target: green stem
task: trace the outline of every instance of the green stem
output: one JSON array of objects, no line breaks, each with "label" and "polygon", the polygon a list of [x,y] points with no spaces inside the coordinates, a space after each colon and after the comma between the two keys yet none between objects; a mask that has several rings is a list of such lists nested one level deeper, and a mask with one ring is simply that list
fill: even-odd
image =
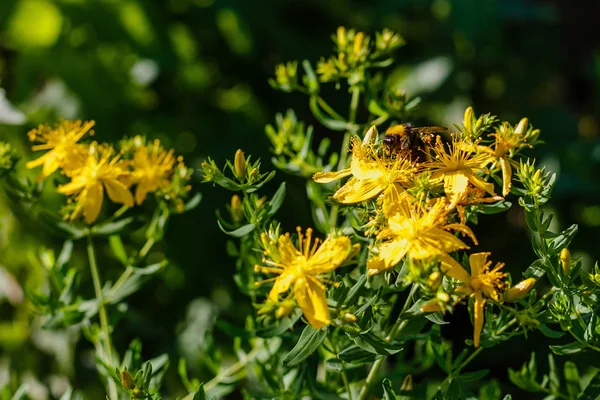
[{"label": "green stem", "polygon": [[[348,161],[348,152],[350,144],[350,140],[352,133],[349,129],[344,134],[342,145],[340,152],[340,157],[337,168],[339,170],[346,168]],[[355,124],[360,96],[360,88],[354,87],[352,90],[352,94],[349,112],[348,126],[352,126]],[[329,222],[330,230],[337,225],[337,221],[339,210],[339,206],[335,204],[331,207]]]},{"label": "green stem", "polygon": [[[104,354],[101,355],[106,361],[108,365],[112,367],[113,362],[110,329],[102,291],[102,287],[97,265],[95,251],[91,235],[87,235],[87,250],[89,262],[96,298],[98,305],[98,310],[102,334],[104,341]],[[115,383],[110,377],[107,377],[107,381],[109,390],[109,397],[112,399],[118,399],[117,390]]]},{"label": "green stem", "polygon": [[[409,321],[402,318],[403,313],[409,308],[412,303],[412,299],[414,294],[419,287],[413,284],[403,307],[396,321],[385,338],[385,342],[391,342],[398,332],[402,331]],[[369,388],[373,383],[377,377],[378,372],[385,358],[381,357],[374,362],[362,388],[358,396],[358,400],[364,400],[368,394]]]}]

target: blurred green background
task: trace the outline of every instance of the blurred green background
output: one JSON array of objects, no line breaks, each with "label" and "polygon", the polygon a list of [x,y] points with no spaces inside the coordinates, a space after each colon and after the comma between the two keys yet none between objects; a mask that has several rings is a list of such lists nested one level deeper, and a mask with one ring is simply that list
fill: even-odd
[{"label": "blurred green background", "polygon": [[[278,93],[266,84],[277,63],[298,59],[317,60],[332,53],[331,34],[341,25],[371,33],[386,27],[402,34],[408,43],[397,55],[397,74],[405,78],[407,92],[423,97],[417,118],[434,124],[460,123],[465,106],[473,105],[477,113],[491,112],[515,124],[524,115],[542,131],[543,144],[530,154],[559,176],[552,204],[560,228],[578,222],[580,231],[571,249],[588,267],[599,257],[600,211],[600,30],[597,23],[600,3],[594,0],[580,2],[508,0],[381,0],[377,1],[265,0],[1,0],[0,5],[0,139],[10,141],[29,157],[26,133],[32,126],[61,117],[96,119],[96,139],[111,142],[136,133],[160,138],[196,169],[208,155],[221,163],[239,148],[264,160],[263,169],[272,168],[264,126],[273,121],[275,113],[294,108],[300,119],[315,126],[317,135],[329,134],[313,120],[303,95]],[[198,173],[193,180],[194,190],[205,194],[200,206],[192,212],[172,219],[165,241],[158,246],[173,262],[165,272],[130,299],[128,313],[120,321],[114,334],[116,346],[122,353],[132,338],[141,338],[146,358],[167,352],[174,362],[183,355],[198,378],[211,379],[204,368],[196,368],[207,346],[206,334],[220,345],[225,354],[230,352],[232,339],[212,328],[215,316],[241,324],[251,302],[236,292],[232,276],[235,266],[225,251],[226,239],[217,227],[214,212],[230,200],[224,191],[201,185]],[[22,298],[22,287],[43,287],[45,275],[34,256],[39,245],[60,249],[60,241],[14,214],[4,200],[0,216],[0,387],[10,381],[30,382],[41,398],[57,398],[70,383],[92,398],[99,398],[102,388],[93,367],[92,348],[75,329],[68,331],[42,331]],[[484,221],[477,229],[482,249],[489,250],[518,274],[534,260],[521,211],[517,208]],[[303,182],[280,173],[267,191],[287,180],[288,196],[280,217],[286,230],[311,223]],[[495,378],[506,380],[506,367],[518,367],[529,357],[530,342],[515,341],[513,349],[492,350],[477,362],[492,367]],[[465,312],[452,316],[442,332],[460,345],[472,330]],[[183,395],[173,364],[165,382],[165,394]],[[347,108],[348,92],[332,91],[328,100],[337,109]],[[108,262],[102,266],[104,278],[111,279],[120,271]],[[83,287],[91,295],[91,282],[84,280]],[[506,392],[518,393],[508,385]]]}]

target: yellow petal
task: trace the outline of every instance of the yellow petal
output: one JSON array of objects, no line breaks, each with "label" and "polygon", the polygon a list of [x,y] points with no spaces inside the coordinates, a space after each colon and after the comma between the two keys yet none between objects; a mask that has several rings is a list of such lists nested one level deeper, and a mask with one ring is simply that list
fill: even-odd
[{"label": "yellow petal", "polygon": [[474,346],[475,348],[479,347],[480,342],[480,338],[483,327],[484,321],[484,313],[486,301],[485,300],[480,292],[475,292],[474,315]]},{"label": "yellow petal", "polygon": [[95,184],[85,188],[81,195],[82,202],[83,214],[85,218],[86,223],[90,224],[94,222],[97,218],[101,210],[103,199],[103,188],[101,184]]},{"label": "yellow petal", "polygon": [[75,177],[72,181],[66,184],[58,186],[57,191],[62,194],[69,195],[73,194],[79,191],[86,186],[86,179],[76,178]]},{"label": "yellow petal", "polygon": [[508,160],[503,157],[504,158],[500,158],[500,163],[502,171],[503,181],[503,196],[507,196],[510,192],[511,185],[512,169],[509,160]]},{"label": "yellow petal", "polygon": [[294,245],[290,239],[289,235],[279,237],[277,244],[279,256],[281,257],[281,264],[286,265],[291,265],[295,263],[297,258],[303,256]]},{"label": "yellow petal", "polygon": [[494,189],[494,185],[491,183],[485,181],[474,174],[470,176],[469,180],[474,186],[479,188],[485,191],[491,195],[494,196],[496,195]]},{"label": "yellow petal", "polygon": [[446,172],[444,176],[444,189],[448,198],[449,198],[453,207],[460,201],[460,199],[464,194],[466,192],[469,180],[469,176],[465,172],[461,171],[454,171],[450,172]]},{"label": "yellow petal", "polygon": [[418,240],[414,240],[411,248],[409,252],[409,257],[419,260],[435,256],[449,253],[461,249],[468,249],[469,247],[458,238],[450,233],[437,228],[433,228],[425,232],[422,232]]},{"label": "yellow petal", "polygon": [[132,195],[128,188],[121,182],[115,179],[105,179],[102,181],[106,189],[109,199],[115,203],[123,204],[129,207],[133,207],[134,203],[134,200]]},{"label": "yellow petal", "polygon": [[314,278],[308,277],[305,279],[298,279],[294,285],[294,293],[295,299],[309,323],[313,328],[318,329],[322,328],[330,323],[330,315],[323,286]]},{"label": "yellow petal", "polygon": [[444,226],[444,229],[450,229],[458,231],[470,237],[472,241],[473,241],[475,245],[478,245],[478,242],[471,228],[466,225],[462,224],[449,224]]},{"label": "yellow petal", "polygon": [[295,276],[292,272],[288,271],[284,271],[282,274],[277,277],[273,286],[269,293],[268,298],[271,302],[277,302],[279,295],[288,291],[291,285],[294,281]]},{"label": "yellow petal", "polygon": [[328,183],[348,176],[352,173],[349,168],[334,172],[318,172],[313,175],[313,180],[318,183]]},{"label": "yellow petal", "polygon": [[476,277],[480,275],[486,263],[488,256],[492,253],[486,252],[479,253],[475,253],[470,255],[469,260],[471,271],[471,277]]},{"label": "yellow petal", "polygon": [[353,177],[341,188],[334,194],[333,198],[341,203],[350,204],[364,201],[372,198],[376,196],[386,188],[387,184],[376,180],[360,180],[354,177]]},{"label": "yellow petal", "polygon": [[401,211],[402,204],[407,202],[402,202],[401,197],[405,192],[401,185],[397,183],[393,183],[395,184],[391,184],[385,189],[383,197],[383,211],[385,215],[389,217]]},{"label": "yellow petal", "polygon": [[453,258],[447,255],[442,257],[441,268],[443,273],[446,275],[459,280],[463,282],[469,282],[470,276],[460,263],[459,263]]},{"label": "yellow petal", "polygon": [[334,238],[328,237],[321,245],[313,256],[309,258],[308,262],[306,265],[306,270],[312,274],[315,275],[331,271],[338,267],[347,257],[352,247],[351,240],[347,237],[343,236]]},{"label": "yellow petal", "polygon": [[137,187],[136,186],[135,199],[137,205],[141,205],[147,196],[148,191],[149,193],[148,185],[147,185],[143,183],[139,183]]},{"label": "yellow petal", "polygon": [[382,257],[377,256],[372,258],[367,261],[367,267],[368,275],[372,276],[377,274],[387,269],[384,261]]},{"label": "yellow petal", "polygon": [[385,168],[382,164],[374,161],[364,161],[353,157],[350,168],[353,176],[358,179],[365,180],[376,180],[381,178],[385,176],[388,171]]},{"label": "yellow petal", "polygon": [[382,257],[385,263],[385,270],[393,267],[400,262],[411,249],[410,242],[403,238],[399,238],[392,241],[382,244],[379,249],[380,253],[380,257]]}]

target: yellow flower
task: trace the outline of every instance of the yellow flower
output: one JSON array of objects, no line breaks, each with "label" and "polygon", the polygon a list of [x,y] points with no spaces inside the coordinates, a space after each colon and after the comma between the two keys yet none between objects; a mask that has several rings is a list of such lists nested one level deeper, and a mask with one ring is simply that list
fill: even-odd
[{"label": "yellow flower", "polygon": [[[404,190],[401,183],[405,183],[415,174],[416,169],[412,167],[408,159],[399,159],[393,160],[378,156],[372,144],[363,144],[356,135],[352,140],[352,158],[350,168],[344,169],[337,172],[321,172],[314,174],[313,179],[319,183],[328,183],[352,175],[352,178],[333,195],[334,199],[342,203],[348,204],[361,202],[372,198],[382,193],[391,191],[400,192]],[[389,196],[393,194],[385,193]]]},{"label": "yellow flower", "polygon": [[479,348],[481,331],[483,327],[486,298],[488,298],[498,301],[500,293],[506,289],[507,285],[505,279],[507,274],[499,271],[504,267],[504,263],[497,263],[495,267],[490,271],[491,261],[486,261],[490,253],[483,252],[479,253],[471,254],[469,260],[471,272],[470,276],[459,263],[450,257],[446,259],[442,260],[442,268],[446,275],[459,280],[464,283],[455,291],[464,297],[470,295],[474,296],[474,346]]},{"label": "yellow flower", "polygon": [[103,201],[103,194],[105,189],[111,201],[131,207],[134,203],[132,194],[122,180],[128,173],[120,161],[118,156],[113,157],[114,150],[107,146],[100,147],[97,143],[93,143],[86,158],[82,160],[81,165],[66,174],[71,178],[71,182],[58,187],[58,192],[73,197],[77,205],[70,219],[75,219],[82,211],[85,218],[86,223],[91,224],[96,220],[100,212]]},{"label": "yellow flower", "polygon": [[39,127],[28,132],[29,141],[43,143],[41,144],[32,146],[32,151],[48,150],[44,155],[35,160],[31,161],[25,165],[30,169],[43,165],[42,172],[40,176],[40,180],[50,175],[59,168],[69,170],[72,166],[71,161],[85,152],[85,147],[78,145],[78,141],[94,126],[94,121],[83,122],[79,121],[63,121],[53,128],[48,125],[40,125]]},{"label": "yellow flower", "polygon": [[370,259],[367,263],[368,274],[373,275],[394,267],[406,256],[416,260],[421,260],[432,257],[447,257],[448,253],[461,249],[469,248],[464,242],[446,230],[456,230],[468,235],[476,245],[477,241],[470,228],[463,224],[447,224],[446,203],[445,199],[438,199],[429,211],[419,206],[413,211],[407,198],[402,198],[398,204],[398,212],[388,220],[388,227],[382,230],[376,237],[383,242],[378,246],[378,255]]},{"label": "yellow flower", "polygon": [[490,195],[495,196],[493,184],[489,183],[478,177],[476,173],[485,171],[484,167],[488,161],[488,157],[483,154],[475,154],[472,150],[472,146],[469,146],[455,138],[447,151],[445,146],[439,139],[434,147],[435,155],[436,153],[435,161],[423,164],[433,171],[432,179],[443,179],[445,192],[451,203],[449,208],[453,208],[457,204],[468,189],[469,183],[489,193]]},{"label": "yellow flower", "polygon": [[160,144],[160,140],[154,140],[153,144],[151,145],[137,147],[133,157],[131,177],[132,182],[137,184],[135,195],[135,200],[138,205],[142,204],[148,193],[157,191],[157,190],[168,187],[170,183],[170,178],[173,173],[173,169],[176,161],[172,150],[166,151]]},{"label": "yellow flower", "polygon": [[[348,237],[329,237],[319,245],[318,238],[312,243],[312,229],[308,228],[304,237],[298,227],[299,248],[295,247],[288,233],[279,237],[276,244],[270,242],[273,247],[265,251],[265,255],[269,256],[270,260],[263,260],[266,266],[255,265],[256,272],[279,274],[276,278],[269,279],[256,284],[274,281],[274,285],[268,296],[268,302],[277,302],[280,295],[286,292],[291,288],[297,303],[311,326],[317,329],[330,324],[330,316],[325,293],[326,288],[319,276],[337,268],[348,258],[354,255],[360,245],[353,245]],[[263,235],[263,243],[270,243],[267,236]]]},{"label": "yellow flower", "polygon": [[506,302],[514,302],[524,297],[532,289],[536,282],[536,279],[532,278],[528,278],[523,280],[507,290],[504,294],[503,300]]}]

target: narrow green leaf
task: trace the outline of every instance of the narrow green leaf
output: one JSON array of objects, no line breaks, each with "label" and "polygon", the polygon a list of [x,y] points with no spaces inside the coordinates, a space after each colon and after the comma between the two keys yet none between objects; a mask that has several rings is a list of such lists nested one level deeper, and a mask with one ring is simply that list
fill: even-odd
[{"label": "narrow green leaf", "polygon": [[202,194],[200,193],[196,193],[192,198],[185,203],[183,208],[183,212],[187,212],[192,210],[197,207],[200,203],[202,199]]},{"label": "narrow green leaf", "polygon": [[122,264],[126,265],[128,257],[122,241],[120,235],[116,234],[109,236],[109,243],[113,252],[113,253]]},{"label": "narrow green leaf", "polygon": [[562,345],[554,345],[550,346],[550,348],[554,354],[559,355],[569,355],[578,353],[582,351],[585,347],[584,345],[578,342],[573,342],[568,344]]},{"label": "narrow green leaf", "polygon": [[548,244],[549,251],[554,254],[558,254],[562,249],[567,247],[570,243],[576,234],[578,230],[578,225],[574,224],[559,234],[555,239],[551,240]]},{"label": "narrow green leaf", "polygon": [[540,324],[539,327],[540,332],[546,336],[550,338],[556,339],[562,337],[565,333],[561,331],[556,331],[550,328],[546,325],[544,324]]},{"label": "narrow green leaf", "polygon": [[73,242],[70,240],[66,240],[64,243],[60,253],[56,260],[55,265],[56,269],[62,270],[65,265],[69,262],[72,254],[73,246]]},{"label": "narrow green leaf", "polygon": [[586,387],[583,392],[578,398],[578,400],[597,400],[600,396],[600,371],[597,371],[592,379]]},{"label": "narrow green leaf", "polygon": [[577,368],[574,362],[570,361],[566,361],[564,367],[564,374],[566,387],[570,398],[577,398],[577,397],[581,391],[581,381],[579,373]]},{"label": "narrow green leaf", "polygon": [[402,346],[395,344],[389,343],[383,340],[371,332],[370,332],[352,337],[353,341],[360,347],[365,350],[374,354],[381,355],[385,355],[385,356],[394,354],[402,350]]},{"label": "narrow green leaf", "polygon": [[254,230],[256,226],[253,224],[248,224],[241,227],[235,230],[231,231],[227,231],[223,226],[220,221],[217,221],[218,224],[221,230],[226,234],[232,237],[239,238],[245,236],[250,233]]},{"label": "narrow green leaf", "polygon": [[133,217],[129,217],[121,219],[114,221],[110,221],[96,225],[91,229],[92,234],[96,236],[103,236],[112,235],[121,232],[135,220]]},{"label": "narrow green leaf", "polygon": [[272,217],[279,209],[283,203],[286,193],[286,184],[287,183],[283,182],[278,189],[268,204],[267,214]]},{"label": "narrow green leaf", "polygon": [[512,205],[512,203],[505,200],[501,200],[492,204],[481,204],[478,208],[480,213],[484,214],[489,215],[500,213],[508,210]]},{"label": "narrow green leaf", "polygon": [[381,357],[374,354],[363,349],[357,345],[353,344],[340,352],[338,355],[338,359],[355,365],[360,365],[374,362],[377,358]]},{"label": "narrow green leaf", "polygon": [[294,348],[286,355],[282,362],[284,366],[294,366],[299,364],[317,350],[317,349],[325,339],[327,335],[327,328],[319,329],[315,329],[310,326],[306,326]]}]

